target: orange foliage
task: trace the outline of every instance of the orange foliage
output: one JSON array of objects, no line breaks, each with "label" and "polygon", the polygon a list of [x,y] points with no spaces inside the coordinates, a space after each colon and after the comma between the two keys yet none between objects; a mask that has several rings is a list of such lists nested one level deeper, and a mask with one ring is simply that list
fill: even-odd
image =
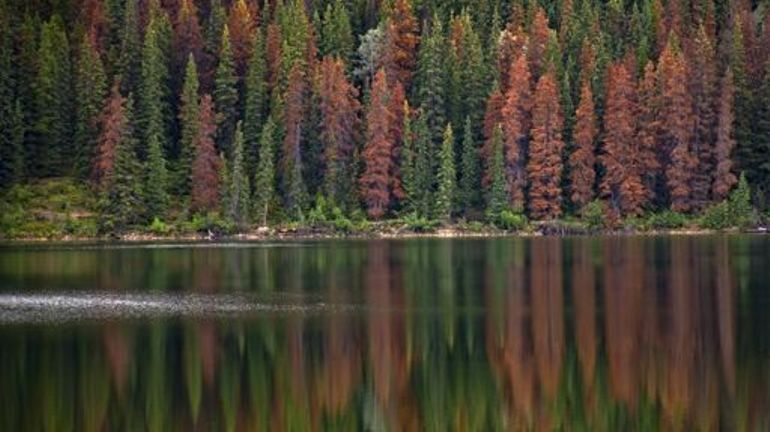
[{"label": "orange foliage", "polygon": [[250,2],[249,4],[244,0],[236,0],[231,7],[227,24],[229,31],[231,44],[237,72],[239,76],[243,76],[245,72],[252,48],[252,44],[254,37],[254,32],[257,28],[257,8],[256,3]]},{"label": "orange foliage", "polygon": [[93,168],[93,179],[103,188],[111,176],[113,172],[117,145],[125,138],[125,134],[129,131],[130,126],[126,117],[125,108],[126,100],[120,93],[120,83],[116,80],[111,90],[111,94],[106,103],[103,114],[100,120],[100,133],[97,145],[97,152]]},{"label": "orange foliage", "polygon": [[591,90],[590,81],[584,79],[581,91],[580,102],[575,114],[576,120],[573,136],[575,148],[569,159],[570,167],[571,200],[580,209],[590,202],[593,198],[596,175],[595,170],[595,140],[598,132],[593,99],[593,94]]},{"label": "orange foliage", "polygon": [[215,147],[214,138],[216,131],[216,122],[211,95],[204,95],[201,101],[197,132],[193,142],[195,153],[192,168],[192,187],[191,210],[203,212],[217,210],[219,203],[219,179],[220,159],[217,155]]},{"label": "orange foliage", "polygon": [[532,217],[538,219],[554,219],[561,215],[561,176],[563,168],[562,155],[564,144],[562,138],[563,116],[559,102],[559,94],[555,80],[550,72],[541,77],[536,88],[532,113],[532,138],[529,148],[529,161],[527,167],[528,176],[530,184],[529,199],[529,209]]},{"label": "orange foliage", "polygon": [[400,82],[406,90],[410,87],[416,63],[417,46],[419,42],[418,24],[414,14],[411,0],[396,0],[392,13],[387,23],[386,32],[386,48],[384,66],[389,79]]},{"label": "orange foliage", "polygon": [[728,68],[722,81],[718,103],[718,119],[715,150],[716,162],[716,170],[714,176],[714,182],[712,190],[713,198],[718,201],[726,199],[731,189],[737,182],[736,176],[732,173],[732,161],[731,156],[736,144],[732,134],[734,115],[733,111],[734,91],[732,71]]},{"label": "orange foliage", "polygon": [[505,137],[504,149],[509,197],[509,202],[512,207],[524,208],[524,189],[526,185],[526,177],[525,162],[531,122],[530,114],[531,106],[530,74],[525,56],[521,55],[512,66],[510,74],[511,81],[502,112],[503,119],[502,124]]},{"label": "orange foliage", "polygon": [[363,155],[365,170],[360,180],[361,192],[366,205],[369,216],[373,218],[380,218],[384,216],[390,204],[391,194],[390,187],[392,183],[390,179],[393,145],[391,131],[393,116],[390,110],[387,82],[387,76],[384,70],[380,69],[376,74],[372,87],[369,107],[366,119],[367,124],[366,139]]}]

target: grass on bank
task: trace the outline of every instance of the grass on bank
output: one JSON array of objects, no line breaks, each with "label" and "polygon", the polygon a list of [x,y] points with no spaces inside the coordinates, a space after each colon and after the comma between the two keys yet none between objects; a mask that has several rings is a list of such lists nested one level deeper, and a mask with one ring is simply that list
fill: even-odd
[{"label": "grass on bank", "polygon": [[[720,231],[751,228],[767,219],[761,216],[751,207],[749,186],[743,184],[738,187],[728,199],[709,208],[697,215],[682,214],[668,210],[629,218],[609,224],[603,203],[597,199],[582,210],[580,216],[569,215],[557,221],[542,222],[530,221],[523,212],[509,209],[493,214],[485,214],[482,220],[459,219],[450,225],[412,213],[404,214],[396,218],[377,222],[369,221],[361,209],[347,214],[320,197],[301,221],[287,221],[274,224],[269,231],[308,234],[362,235],[380,233],[431,233],[443,228],[469,233],[510,232],[557,234],[586,234],[612,231],[641,232],[684,230],[707,230]],[[96,194],[84,183],[68,178],[42,180],[23,185],[16,185],[0,195],[0,238],[11,239],[36,238],[95,238],[109,234],[100,231]],[[134,233],[163,237],[195,235],[229,235],[252,230],[257,227],[240,227],[216,213],[190,215],[184,210],[176,209],[167,220],[155,219],[145,226],[136,227]]]}]

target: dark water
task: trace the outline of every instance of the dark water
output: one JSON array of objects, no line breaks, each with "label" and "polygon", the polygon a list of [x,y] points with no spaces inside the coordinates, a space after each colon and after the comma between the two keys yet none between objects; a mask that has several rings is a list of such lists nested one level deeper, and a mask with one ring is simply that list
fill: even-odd
[{"label": "dark water", "polygon": [[770,422],[770,240],[765,237],[701,237],[366,241],[254,245],[119,247],[0,247],[0,431],[383,430],[565,430],[569,431],[686,430],[768,430]]}]

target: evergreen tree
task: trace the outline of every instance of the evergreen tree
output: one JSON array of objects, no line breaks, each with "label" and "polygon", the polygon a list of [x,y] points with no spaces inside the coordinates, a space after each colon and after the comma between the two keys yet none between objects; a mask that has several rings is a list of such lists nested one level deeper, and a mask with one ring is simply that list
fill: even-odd
[{"label": "evergreen tree", "polygon": [[731,157],[736,144],[733,135],[733,112],[734,92],[732,71],[728,68],[723,77],[718,102],[716,143],[715,145],[716,161],[715,165],[716,169],[712,191],[713,196],[716,201],[722,201],[726,199],[731,189],[738,182],[732,171],[733,165]]},{"label": "evergreen tree", "polygon": [[196,63],[192,54],[189,54],[185,73],[185,77],[180,101],[179,118],[181,125],[181,134],[179,142],[179,153],[175,171],[174,189],[179,195],[188,195],[192,187],[191,170],[196,150],[194,142],[198,134],[198,130],[201,118],[199,110],[199,82]]},{"label": "evergreen tree", "polygon": [[534,102],[532,112],[532,140],[529,149],[529,160],[527,166],[527,172],[530,185],[529,194],[529,210],[533,218],[540,219],[555,219],[561,215],[561,177],[563,169],[563,164],[561,155],[564,145],[561,134],[563,126],[563,117],[559,101],[559,96],[555,78],[552,71],[542,76],[538,82],[534,96]]},{"label": "evergreen tree", "polygon": [[[222,4],[222,0],[211,0],[210,9],[206,25],[204,47],[205,52],[204,61],[205,65],[201,73],[201,80],[204,91],[209,92],[214,88],[214,78],[221,53],[221,48],[225,42],[222,37],[227,18],[226,10]],[[216,97],[214,97],[215,105],[216,107]],[[228,43],[229,45],[229,33],[228,35]]]},{"label": "evergreen tree", "polygon": [[216,123],[212,100],[210,95],[204,95],[199,105],[197,124],[195,128],[195,135],[191,143],[194,153],[192,160],[191,174],[192,182],[190,207],[192,211],[204,213],[213,211],[219,207],[220,173],[221,161],[216,152],[214,139],[216,131]]},{"label": "evergreen tree", "polygon": [[463,85],[462,99],[464,106],[463,118],[470,118],[474,138],[479,137],[485,103],[489,90],[488,84],[490,77],[489,70],[485,61],[480,38],[468,19],[463,36],[463,53],[460,64],[461,78]]},{"label": "evergreen tree", "polygon": [[433,203],[434,195],[434,172],[432,168],[433,164],[434,147],[432,140],[432,136],[425,114],[421,112],[414,125],[414,143],[415,149],[414,172],[414,182],[416,191],[414,209],[417,215],[423,217],[429,217]]},{"label": "evergreen tree", "polygon": [[139,0],[126,0],[123,15],[123,23],[119,63],[119,71],[121,78],[121,90],[126,94],[134,92],[138,90],[141,74],[142,44],[140,25],[139,6]]},{"label": "evergreen tree", "polygon": [[235,0],[231,6],[227,25],[231,48],[237,76],[244,76],[252,51],[252,44],[254,40],[254,34],[256,31],[256,21],[254,17],[256,10],[251,9],[256,7],[255,3],[248,3],[244,0]]},{"label": "evergreen tree", "polygon": [[462,144],[462,148],[459,197],[461,208],[466,216],[479,204],[479,192],[481,184],[480,173],[479,153],[474,137],[472,123],[470,116],[466,117]]},{"label": "evergreen tree", "polygon": [[229,185],[229,195],[227,213],[226,215],[242,227],[248,223],[250,209],[250,195],[249,181],[245,171],[244,160],[244,139],[242,129],[242,123],[238,121],[234,135],[233,154],[230,170]]},{"label": "evergreen tree", "polygon": [[235,65],[232,51],[230,45],[229,28],[225,25],[222,33],[221,42],[221,47],[219,53],[219,61],[214,80],[215,84],[213,96],[217,114],[219,118],[219,122],[217,130],[217,147],[220,152],[230,155],[232,146],[237,117],[237,103],[238,99],[237,84],[237,78],[235,74]]},{"label": "evergreen tree", "polygon": [[385,41],[384,64],[386,74],[391,80],[400,82],[406,92],[410,90],[415,69],[417,55],[416,51],[420,41],[419,32],[419,26],[414,14],[412,0],[396,0],[389,18],[385,23]]},{"label": "evergreen tree", "polygon": [[0,191],[19,180],[22,174],[23,156],[23,142],[19,143],[14,138],[14,131],[16,126],[23,126],[23,112],[19,113],[22,118],[17,118],[17,109],[21,109],[21,103],[14,98],[15,82],[12,69],[13,61],[13,40],[10,26],[9,13],[4,4],[0,1]]},{"label": "evergreen tree", "polygon": [[282,160],[281,164],[285,207],[296,220],[302,220],[303,212],[307,204],[308,196],[304,176],[304,165],[303,144],[306,140],[305,121],[306,117],[308,92],[306,78],[301,65],[297,63],[291,72],[285,101],[286,107],[283,114],[285,131],[283,145]]},{"label": "evergreen tree", "polygon": [[366,119],[366,140],[362,156],[365,164],[365,169],[360,179],[361,194],[366,205],[368,216],[377,219],[382,218],[386,213],[391,203],[391,191],[389,187],[391,183],[389,178],[392,149],[390,126],[392,114],[389,109],[387,78],[385,72],[381,69],[375,77]]},{"label": "evergreen tree", "polygon": [[487,214],[493,217],[498,215],[507,208],[508,199],[507,186],[507,181],[505,173],[505,167],[503,137],[503,128],[499,125],[495,127],[492,137],[491,144],[490,185],[487,196]]},{"label": "evergreen tree", "polygon": [[418,193],[416,182],[416,172],[415,165],[416,155],[415,136],[412,124],[412,113],[407,101],[404,101],[402,135],[402,142],[399,162],[399,171],[401,175],[401,185],[404,192],[404,210],[411,212],[415,211],[416,198]]},{"label": "evergreen tree", "polygon": [[260,134],[262,130],[266,108],[268,87],[267,78],[267,68],[264,43],[261,31],[256,31],[253,43],[253,49],[245,81],[244,137],[246,149],[247,172],[255,172],[260,144]]},{"label": "evergreen tree", "polygon": [[434,16],[428,35],[422,42],[419,53],[419,64],[417,90],[418,98],[422,112],[430,132],[432,147],[436,149],[440,147],[443,133],[446,122],[446,77],[444,64],[447,53],[443,28],[439,16]]},{"label": "evergreen tree", "polygon": [[594,184],[596,179],[595,166],[595,141],[598,131],[595,116],[593,97],[589,80],[584,80],[581,91],[580,102],[576,112],[576,123],[573,136],[574,144],[574,149],[569,158],[570,176],[571,201],[580,210],[594,198]]},{"label": "evergreen tree", "polygon": [[522,53],[512,65],[510,74],[511,80],[509,89],[505,97],[505,103],[502,109],[502,124],[505,138],[504,149],[506,164],[506,174],[508,181],[509,204],[514,208],[523,210],[525,203],[526,173],[527,158],[530,141],[532,98],[530,87],[530,79],[529,68],[525,57]]},{"label": "evergreen tree", "polygon": [[163,47],[163,29],[160,14],[164,12],[158,12],[158,14],[151,17],[147,27],[142,51],[141,70],[141,79],[139,91],[139,103],[138,124],[142,132],[142,146],[139,153],[149,156],[151,146],[157,145],[162,158],[163,151],[170,148],[167,125],[170,123],[166,116],[171,112],[167,104],[169,91],[168,85],[169,73],[167,61]]},{"label": "evergreen tree", "polygon": [[444,222],[450,222],[452,214],[452,206],[455,197],[456,177],[454,150],[454,137],[451,124],[448,124],[445,130],[442,145],[439,154],[439,167],[437,175],[437,189],[436,198],[433,210],[433,214],[435,218]]},{"label": "evergreen tree", "polygon": [[254,205],[256,220],[263,226],[267,226],[267,222],[270,211],[270,206],[273,202],[275,190],[274,155],[276,128],[275,121],[269,116],[260,135],[259,158],[254,181]]},{"label": "evergreen tree", "polygon": [[355,43],[351,27],[350,20],[346,6],[342,0],[335,0],[331,3],[327,4],[323,14],[323,18],[320,29],[321,41],[319,48],[321,56],[330,56],[339,58],[348,61],[352,55]]},{"label": "evergreen tree", "polygon": [[[133,124],[133,104],[130,98],[126,99],[121,96],[116,86],[113,90],[109,105],[113,110],[108,109],[102,131],[100,154],[104,155],[113,151],[112,168],[103,171],[103,187],[100,199],[100,211],[104,218],[103,230],[120,232],[139,222],[143,204],[141,173],[141,165],[136,152],[138,142]],[[105,143],[111,140],[114,147],[110,150],[105,149]]]},{"label": "evergreen tree", "polygon": [[75,147],[77,170],[79,176],[84,177],[88,174],[95,152],[96,143],[98,136],[98,117],[103,106],[107,90],[106,76],[95,44],[94,35],[85,34],[80,49],[77,66],[77,74],[75,86],[76,102]]},{"label": "evergreen tree", "polygon": [[161,142],[154,134],[145,145],[147,145],[146,168],[146,174],[144,186],[144,196],[146,203],[146,214],[149,220],[156,218],[163,218],[166,212],[169,201],[168,186],[168,172]]},{"label": "evergreen tree", "polygon": [[35,131],[38,137],[37,146],[34,150],[33,173],[39,176],[50,176],[64,173],[72,164],[64,164],[64,156],[72,153],[72,134],[74,123],[74,107],[72,82],[72,67],[69,55],[70,49],[61,17],[55,16],[42,25],[38,55],[38,71],[36,83],[36,111],[37,121]]}]

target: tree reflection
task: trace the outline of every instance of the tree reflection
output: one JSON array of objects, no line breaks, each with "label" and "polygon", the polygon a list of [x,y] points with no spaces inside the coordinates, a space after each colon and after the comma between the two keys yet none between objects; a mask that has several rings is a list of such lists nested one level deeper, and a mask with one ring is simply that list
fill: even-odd
[{"label": "tree reflection", "polygon": [[[751,270],[770,267],[765,241],[712,236],[701,238],[501,239],[478,241],[373,241],[298,248],[188,249],[142,254],[136,251],[80,255],[77,272],[62,275],[66,287],[84,279],[115,294],[135,289],[216,295],[231,293],[253,296],[260,302],[324,307],[308,312],[286,311],[237,317],[182,318],[0,327],[0,430],[222,430],[226,431],[339,430],[763,430],[770,422],[770,357],[762,319],[751,302],[768,300],[762,290],[764,273]],[[48,275],[67,260],[57,257],[43,267]],[[136,264],[136,272],[121,270],[114,264],[124,259]],[[23,265],[17,280],[32,280],[31,267]]]}]

